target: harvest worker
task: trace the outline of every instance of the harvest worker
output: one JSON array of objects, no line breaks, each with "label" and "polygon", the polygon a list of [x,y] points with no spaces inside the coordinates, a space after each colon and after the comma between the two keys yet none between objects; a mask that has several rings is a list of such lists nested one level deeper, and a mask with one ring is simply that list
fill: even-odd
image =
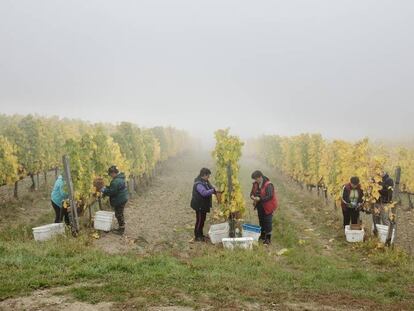
[{"label": "harvest worker", "polygon": [[384,205],[391,203],[393,200],[393,195],[394,181],[387,172],[383,171],[381,174],[382,179],[379,185],[383,188],[379,190],[380,197],[376,206],[375,214],[373,220],[377,224],[389,225],[388,214],[385,210]]},{"label": "harvest worker", "polygon": [[278,207],[278,203],[277,198],[273,184],[270,181],[268,177],[264,176],[262,172],[257,170],[252,173],[251,178],[254,180],[250,196],[253,201],[254,208],[257,209],[260,227],[261,227],[261,233],[260,240],[263,240],[264,245],[269,245],[271,243],[272,227],[273,213]]},{"label": "harvest worker", "polygon": [[380,203],[385,204],[391,203],[393,199],[393,195],[394,181],[389,175],[387,172],[383,171],[381,174],[382,180],[379,184],[383,187],[382,188],[379,192],[380,194],[380,200],[379,198]]},{"label": "harvest worker", "polygon": [[126,184],[125,178],[125,174],[120,172],[116,165],[112,165],[108,170],[108,175],[112,177],[112,180],[109,187],[104,187],[101,191],[104,196],[108,196],[111,204],[115,211],[115,216],[118,222],[119,227],[116,231],[119,235],[123,235],[125,231],[124,209],[126,204],[128,200],[128,190]]},{"label": "harvest worker", "polygon": [[361,187],[359,177],[351,177],[349,184],[344,185],[342,195],[342,204],[341,204],[343,215],[343,224],[344,228],[351,223],[354,224],[358,224],[359,218],[359,210],[362,205],[363,201],[363,191]]},{"label": "harvest worker", "polygon": [[203,230],[206,218],[206,214],[209,213],[212,206],[212,195],[216,193],[216,191],[209,181],[211,175],[211,171],[207,168],[201,168],[199,175],[195,178],[193,186],[191,203],[191,207],[196,213],[196,221],[194,231],[195,241],[206,241],[206,238],[203,233]]},{"label": "harvest worker", "polygon": [[51,196],[51,200],[52,206],[55,212],[55,223],[61,223],[64,217],[65,222],[66,226],[70,224],[69,220],[69,216],[66,208],[63,207],[63,201],[68,198],[68,195],[64,188],[65,184],[64,180],[62,176],[63,175],[59,175],[54,184],[53,191],[52,189]]}]

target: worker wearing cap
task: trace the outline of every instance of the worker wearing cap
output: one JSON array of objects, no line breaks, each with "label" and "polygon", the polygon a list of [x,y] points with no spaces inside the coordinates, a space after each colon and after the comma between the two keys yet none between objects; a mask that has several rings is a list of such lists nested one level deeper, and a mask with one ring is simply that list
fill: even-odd
[{"label": "worker wearing cap", "polygon": [[111,204],[115,211],[115,216],[118,222],[119,226],[118,230],[116,232],[121,235],[123,235],[125,231],[125,227],[124,210],[126,204],[128,200],[128,190],[127,188],[125,174],[119,171],[119,169],[115,166],[111,166],[108,170],[108,175],[112,177],[112,180],[109,187],[104,187],[101,191],[104,196],[108,196]]}]

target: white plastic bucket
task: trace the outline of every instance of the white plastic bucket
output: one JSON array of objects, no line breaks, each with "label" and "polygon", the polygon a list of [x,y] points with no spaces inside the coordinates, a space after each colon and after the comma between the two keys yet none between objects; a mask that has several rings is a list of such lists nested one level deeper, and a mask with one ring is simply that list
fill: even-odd
[{"label": "white plastic bucket", "polygon": [[34,239],[37,241],[44,241],[48,240],[54,236],[58,234],[64,234],[65,232],[65,224],[61,223],[52,223],[54,224],[50,224],[33,228],[32,228]]},{"label": "white plastic bucket", "polygon": [[363,229],[359,230],[350,230],[350,226],[348,224],[345,228],[345,230],[346,240],[349,242],[363,242],[364,236],[365,233]]},{"label": "white plastic bucket", "polygon": [[[377,224],[376,227],[378,232],[378,236],[381,242],[385,244],[388,234],[389,227],[386,225],[381,225]],[[395,242],[394,241],[395,235],[395,229],[394,227],[391,239],[391,243]]]},{"label": "white plastic bucket", "polygon": [[114,212],[100,211],[99,211],[95,213],[94,222],[94,227],[96,230],[107,231],[105,232],[111,231],[114,217]]},{"label": "white plastic bucket", "polygon": [[251,237],[243,237],[239,238],[223,238],[222,241],[224,248],[229,249],[239,248],[244,249],[252,249],[254,239]]},{"label": "white plastic bucket", "polygon": [[208,234],[210,238],[210,241],[214,244],[221,243],[223,238],[228,238],[229,236],[229,225],[226,221],[226,223],[222,223],[214,225],[211,225]]}]

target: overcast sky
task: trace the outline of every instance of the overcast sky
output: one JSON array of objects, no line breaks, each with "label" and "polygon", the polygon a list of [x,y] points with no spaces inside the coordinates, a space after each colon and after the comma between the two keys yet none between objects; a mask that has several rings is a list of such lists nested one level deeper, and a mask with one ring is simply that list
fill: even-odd
[{"label": "overcast sky", "polygon": [[268,133],[288,135],[303,132],[320,132],[326,136],[352,139],[367,136],[375,138],[414,137],[414,1],[349,0],[281,1],[196,1],[146,1],[96,0],[66,1],[0,0],[0,113],[33,113],[74,117],[96,121],[132,121],[144,126],[173,125],[200,134],[212,133],[216,128],[231,127],[234,133],[246,136]]}]

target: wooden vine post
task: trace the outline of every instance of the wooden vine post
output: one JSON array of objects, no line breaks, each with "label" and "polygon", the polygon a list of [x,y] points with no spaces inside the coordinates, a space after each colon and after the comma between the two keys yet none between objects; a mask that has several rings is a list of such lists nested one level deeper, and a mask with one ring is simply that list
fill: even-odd
[{"label": "wooden vine post", "polygon": [[[231,162],[229,161],[227,165],[227,178],[228,192],[227,190],[228,199],[229,205],[230,203],[232,198],[233,188],[232,178],[233,174],[231,166]],[[230,213],[229,218],[229,224],[230,228],[229,235],[232,239],[233,238],[235,237],[235,220],[234,213]]]},{"label": "wooden vine post", "polygon": [[[396,211],[397,207],[396,207],[400,202],[400,189],[401,171],[401,167],[397,167],[395,173],[395,185],[394,192],[393,197],[394,195],[393,201],[397,202],[396,203],[392,208],[391,212],[393,216],[391,220],[390,218],[388,229],[388,232],[385,245],[389,246],[394,243],[397,234],[396,225]],[[392,234],[395,229],[395,233],[394,241],[392,241]]]},{"label": "wooden vine post", "polygon": [[407,193],[408,200],[409,204],[409,208],[412,209],[414,209],[414,205],[412,200],[411,197],[412,193],[408,192]]},{"label": "wooden vine post", "polygon": [[76,201],[74,197],[74,190],[70,169],[69,156],[65,155],[62,158],[65,179],[67,186],[68,190],[69,200],[71,211],[69,219],[70,219],[71,226],[72,230],[72,234],[76,235],[79,231],[79,224],[77,212],[77,205]]},{"label": "wooden vine post", "polygon": [[100,195],[98,198],[98,202],[99,210],[103,210],[102,203],[102,198]]}]

